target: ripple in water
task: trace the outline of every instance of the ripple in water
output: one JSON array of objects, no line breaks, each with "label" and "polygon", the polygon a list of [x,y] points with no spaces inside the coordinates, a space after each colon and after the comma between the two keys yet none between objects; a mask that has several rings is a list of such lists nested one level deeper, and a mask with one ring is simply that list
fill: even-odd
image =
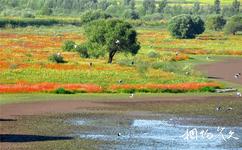
[{"label": "ripple in water", "polygon": [[[226,127],[223,131],[224,139],[228,138],[229,131],[233,131],[235,136],[239,138],[239,140],[232,139],[225,141],[218,130],[218,127],[207,126],[187,125],[183,125],[175,123],[169,120],[148,120],[138,119],[130,120],[120,124],[112,119],[100,120],[84,120],[76,119],[78,120],[70,121],[76,125],[84,126],[88,126],[90,130],[82,132],[74,133],[81,138],[93,140],[107,141],[112,143],[110,148],[117,149],[130,149],[137,150],[160,149],[182,149],[191,150],[210,149],[214,150],[231,149],[241,149],[242,141],[242,127]],[[193,129],[197,129],[197,139],[192,139],[186,140],[182,135],[186,135],[187,131],[191,131]],[[210,139],[205,136],[208,134],[201,134],[201,131],[206,131],[214,136]],[[104,149],[108,145],[104,146],[99,149]],[[120,137],[117,133],[121,133]],[[92,130],[93,127],[96,130]],[[203,135],[206,137],[201,136]]]}]

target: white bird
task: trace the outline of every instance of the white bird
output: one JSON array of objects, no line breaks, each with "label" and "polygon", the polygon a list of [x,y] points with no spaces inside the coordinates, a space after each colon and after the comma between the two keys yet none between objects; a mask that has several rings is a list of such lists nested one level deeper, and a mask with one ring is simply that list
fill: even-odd
[{"label": "white bird", "polygon": [[121,133],[118,133],[118,136],[121,136]]},{"label": "white bird", "polygon": [[234,109],[232,107],[228,107],[227,110],[230,111]]},{"label": "white bird", "polygon": [[115,43],[118,44],[121,42],[118,40],[117,39]]},{"label": "white bird", "polygon": [[216,107],[216,111],[220,111],[222,109],[219,105],[219,107]]},{"label": "white bird", "polygon": [[132,95],[131,93],[129,97],[131,98],[135,97],[134,96],[133,92]]},{"label": "white bird", "polygon": [[242,96],[241,92],[237,92],[236,95],[237,97],[241,97]]},{"label": "white bird", "polygon": [[179,54],[179,52],[176,52],[176,56],[180,55]]},{"label": "white bird", "polygon": [[233,76],[237,79],[240,78],[241,74],[242,73],[238,73]]},{"label": "white bird", "polygon": [[74,48],[77,48],[77,45],[74,45]]},{"label": "white bird", "polygon": [[58,51],[57,56],[61,56],[61,53],[59,52]]},{"label": "white bird", "polygon": [[117,81],[121,84],[123,81],[124,80],[121,80]]}]

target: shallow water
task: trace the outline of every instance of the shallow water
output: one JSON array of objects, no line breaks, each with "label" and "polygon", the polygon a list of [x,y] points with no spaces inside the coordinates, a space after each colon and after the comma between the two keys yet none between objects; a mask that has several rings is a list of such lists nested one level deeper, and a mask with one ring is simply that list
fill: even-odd
[{"label": "shallow water", "polygon": [[[93,140],[107,141],[112,144],[104,145],[99,149],[127,149],[138,150],[161,149],[181,149],[192,150],[209,149],[213,150],[232,149],[242,149],[242,127],[224,127],[226,128],[219,127],[179,124],[176,120],[172,119],[164,120],[156,120],[140,119],[136,118],[132,119],[119,121],[112,118],[100,119],[81,119],[80,118],[69,121],[73,124],[79,126],[87,127],[89,130],[81,131],[77,131],[73,134],[81,138]],[[118,136],[119,132],[122,135]],[[232,137],[228,137],[232,134]]]}]

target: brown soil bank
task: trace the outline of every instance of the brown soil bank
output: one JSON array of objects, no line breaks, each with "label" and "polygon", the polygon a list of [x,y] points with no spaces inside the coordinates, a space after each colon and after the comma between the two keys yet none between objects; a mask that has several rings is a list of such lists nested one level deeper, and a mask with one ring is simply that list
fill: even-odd
[{"label": "brown soil bank", "polygon": [[220,62],[211,63],[209,64],[200,65],[196,68],[199,70],[205,73],[209,78],[213,79],[217,79],[227,81],[234,83],[236,83],[242,85],[242,75],[241,77],[237,79],[233,76],[235,76],[235,74],[242,73],[242,58],[233,59],[231,58],[229,59],[227,59]]}]

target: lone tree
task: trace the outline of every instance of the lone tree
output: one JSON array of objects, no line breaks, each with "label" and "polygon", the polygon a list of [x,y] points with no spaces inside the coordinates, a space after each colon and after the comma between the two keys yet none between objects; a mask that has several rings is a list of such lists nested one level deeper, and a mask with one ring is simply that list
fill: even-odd
[{"label": "lone tree", "polygon": [[159,2],[158,11],[160,13],[164,13],[164,10],[165,8],[168,4],[167,0],[161,0],[163,1]]},{"label": "lone tree", "polygon": [[204,21],[198,16],[184,15],[180,15],[172,18],[169,22],[168,28],[171,33],[171,35],[177,38],[184,39],[195,38],[196,36],[197,35],[203,33],[205,29],[204,25]]},{"label": "lone tree", "polygon": [[230,34],[231,34],[235,35],[236,33],[237,32],[242,31],[242,16],[240,15],[235,16],[231,17],[231,18],[228,22],[225,27],[225,33]]},{"label": "lone tree", "polygon": [[197,0],[194,4],[192,9],[193,13],[194,14],[198,15],[201,8],[200,6],[200,2],[198,1]]},{"label": "lone tree", "polygon": [[220,14],[221,10],[220,0],[215,0],[214,3],[214,10],[216,14]]},{"label": "lone tree", "polygon": [[232,9],[231,7],[233,14],[238,14],[240,10],[240,1],[238,0],[234,0],[232,4]]},{"label": "lone tree", "polygon": [[154,13],[156,8],[156,4],[155,0],[144,0],[143,3],[143,7],[146,15],[147,14],[153,14]]},{"label": "lone tree", "polygon": [[129,52],[134,55],[137,54],[140,47],[139,43],[137,41],[137,34],[136,32],[130,24],[121,20],[115,19],[110,19],[106,20],[100,20],[94,21],[86,26],[85,29],[85,33],[87,37],[88,42],[87,43],[92,50],[99,51],[98,53],[101,54],[105,54],[103,53],[108,52],[109,56],[108,63],[112,63],[114,55],[118,52]]},{"label": "lone tree", "polygon": [[210,16],[207,18],[206,25],[208,29],[216,31],[222,30],[226,23],[226,21],[223,16],[219,15],[213,15],[211,16]]}]

